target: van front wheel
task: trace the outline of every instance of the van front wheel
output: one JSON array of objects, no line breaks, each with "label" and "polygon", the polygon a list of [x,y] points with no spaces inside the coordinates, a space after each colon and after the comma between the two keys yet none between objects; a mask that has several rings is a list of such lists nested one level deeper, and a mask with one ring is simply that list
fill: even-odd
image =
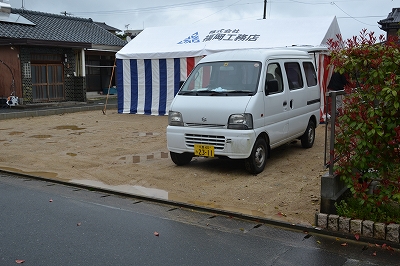
[{"label": "van front wheel", "polygon": [[188,164],[192,159],[193,155],[190,153],[180,153],[170,152],[170,156],[172,160],[176,165],[180,166]]},{"label": "van front wheel", "polygon": [[266,142],[263,138],[259,138],[255,143],[255,144],[250,155],[245,161],[245,167],[248,172],[255,175],[261,173],[264,169],[265,167],[268,154],[268,151]]},{"label": "van front wheel", "polygon": [[304,133],[301,137],[301,143],[303,148],[311,148],[313,145],[315,138],[315,124],[314,122],[310,120],[307,127],[306,131]]}]

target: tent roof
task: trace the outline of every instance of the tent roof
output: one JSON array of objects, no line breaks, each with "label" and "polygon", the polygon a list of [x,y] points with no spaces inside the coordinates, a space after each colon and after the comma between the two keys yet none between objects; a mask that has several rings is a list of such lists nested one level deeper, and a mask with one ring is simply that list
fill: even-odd
[{"label": "tent roof", "polygon": [[246,20],[217,22],[210,24],[197,24],[180,26],[158,27],[150,27],[145,29],[119,51],[115,56],[119,59],[149,59],[176,58],[202,56],[221,51],[235,49],[258,48],[270,48],[283,47],[296,45],[305,46],[326,46],[327,39],[335,39],[340,32],[336,17],[306,17],[304,18],[270,19],[264,20]]}]

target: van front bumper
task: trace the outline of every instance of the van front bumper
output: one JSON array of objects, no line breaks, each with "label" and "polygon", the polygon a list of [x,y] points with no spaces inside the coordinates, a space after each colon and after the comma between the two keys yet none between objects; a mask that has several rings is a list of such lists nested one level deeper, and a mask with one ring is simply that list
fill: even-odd
[{"label": "van front bumper", "polygon": [[233,159],[243,159],[249,157],[253,147],[256,137],[254,130],[238,130],[220,129],[200,128],[196,128],[173,126],[167,126],[167,146],[169,151],[177,153],[181,153],[185,152],[194,153],[194,144],[205,144],[214,146],[214,152],[215,156],[226,156]]}]

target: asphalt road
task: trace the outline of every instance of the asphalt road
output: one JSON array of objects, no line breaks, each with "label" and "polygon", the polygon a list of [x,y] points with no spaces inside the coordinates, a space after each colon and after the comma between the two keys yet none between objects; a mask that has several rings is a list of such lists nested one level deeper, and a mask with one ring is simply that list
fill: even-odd
[{"label": "asphalt road", "polygon": [[289,230],[264,224],[241,220],[230,217],[141,200],[60,184],[0,173],[0,265],[13,265],[22,262],[26,265],[298,265],[351,265],[400,265],[400,253],[365,243],[339,239],[329,236]]}]

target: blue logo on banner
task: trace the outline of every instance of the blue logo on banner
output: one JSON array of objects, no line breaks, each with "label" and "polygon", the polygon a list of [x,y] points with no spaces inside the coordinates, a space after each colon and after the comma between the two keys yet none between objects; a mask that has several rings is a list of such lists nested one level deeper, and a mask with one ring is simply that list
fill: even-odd
[{"label": "blue logo on banner", "polygon": [[180,44],[184,44],[195,43],[199,43],[200,41],[199,36],[197,31],[196,33],[195,33],[190,36],[179,42],[177,43]]}]

